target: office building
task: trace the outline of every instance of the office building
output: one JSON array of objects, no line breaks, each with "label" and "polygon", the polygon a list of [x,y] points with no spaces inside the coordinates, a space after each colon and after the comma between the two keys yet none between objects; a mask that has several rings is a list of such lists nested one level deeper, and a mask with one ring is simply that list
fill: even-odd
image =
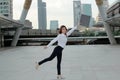
[{"label": "office building", "polygon": [[81,9],[82,11],[82,14],[89,16],[92,16],[92,11],[91,4],[82,4],[81,8],[82,7]]},{"label": "office building", "polygon": [[46,3],[44,2],[41,1],[43,0],[38,0],[38,23],[39,29],[44,30],[46,30],[47,26],[47,21],[46,8]]},{"label": "office building", "polygon": [[50,23],[50,30],[57,30],[59,25],[58,20],[51,20]]},{"label": "office building", "polygon": [[88,26],[85,27],[92,27],[93,25],[92,10],[91,4],[82,4],[81,9],[83,15],[89,16],[89,18],[87,19],[90,19],[86,21],[90,21],[89,22]]},{"label": "office building", "polygon": [[90,21],[90,19],[91,17],[87,15],[82,14],[81,17],[80,21],[80,25],[84,27],[89,27]]},{"label": "office building", "polygon": [[0,0],[0,14],[5,16],[11,19],[13,18],[13,0]]},{"label": "office building", "polygon": [[76,26],[76,24],[80,21],[81,13],[81,1],[79,0],[74,0],[73,3],[73,8],[74,20],[74,26]]}]

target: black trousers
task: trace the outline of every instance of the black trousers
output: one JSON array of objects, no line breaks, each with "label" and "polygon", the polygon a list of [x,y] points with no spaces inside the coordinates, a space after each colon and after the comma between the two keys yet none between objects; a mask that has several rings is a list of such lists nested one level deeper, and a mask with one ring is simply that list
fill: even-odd
[{"label": "black trousers", "polygon": [[59,46],[55,47],[55,48],[50,57],[46,58],[38,63],[40,65],[44,63],[52,60],[57,56],[57,74],[60,75],[61,75],[61,65],[62,53],[63,48]]}]

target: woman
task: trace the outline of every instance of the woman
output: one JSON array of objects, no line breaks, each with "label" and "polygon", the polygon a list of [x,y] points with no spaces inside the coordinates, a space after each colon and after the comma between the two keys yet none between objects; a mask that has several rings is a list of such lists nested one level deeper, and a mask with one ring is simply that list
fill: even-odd
[{"label": "woman", "polygon": [[61,72],[61,63],[62,55],[62,51],[66,45],[67,41],[67,38],[70,34],[71,36],[71,34],[77,27],[77,26],[72,28],[71,30],[67,32],[67,30],[66,26],[62,25],[60,28],[58,36],[51,41],[48,45],[44,47],[45,49],[49,47],[57,41],[58,42],[58,46],[55,47],[53,52],[50,57],[47,58],[41,61],[36,64],[36,68],[37,70],[39,66],[48,61],[49,61],[53,60],[57,55],[57,79],[62,79]]}]

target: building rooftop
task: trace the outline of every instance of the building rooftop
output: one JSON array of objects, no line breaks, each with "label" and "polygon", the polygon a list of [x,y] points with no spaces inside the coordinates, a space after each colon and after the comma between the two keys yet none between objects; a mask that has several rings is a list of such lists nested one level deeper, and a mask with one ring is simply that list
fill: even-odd
[{"label": "building rooftop", "polygon": [[[63,50],[62,71],[63,75],[66,79],[64,80],[120,80],[120,45],[75,45],[73,46],[68,46]],[[36,60],[37,61],[39,61],[49,56],[54,48],[54,46],[51,47],[45,50],[44,51],[43,46],[27,46],[25,47],[20,47],[8,48],[4,48],[0,49],[0,80],[56,80],[56,59],[53,60],[53,61],[45,63],[46,64],[41,65],[38,71],[34,68]]]}]

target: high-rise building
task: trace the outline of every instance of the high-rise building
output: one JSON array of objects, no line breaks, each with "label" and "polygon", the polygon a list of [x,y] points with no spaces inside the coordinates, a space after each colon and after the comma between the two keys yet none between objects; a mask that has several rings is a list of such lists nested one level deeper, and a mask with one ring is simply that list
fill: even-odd
[{"label": "high-rise building", "polygon": [[38,0],[38,23],[39,29],[44,30],[46,30],[47,26],[47,21],[46,8],[46,3],[44,2],[41,1],[43,0]]},{"label": "high-rise building", "polygon": [[76,26],[80,20],[81,14],[81,1],[79,0],[74,0],[73,3],[73,7],[74,19],[74,26]]},{"label": "high-rise building", "polygon": [[58,25],[58,20],[51,20],[50,23],[50,30],[57,30],[59,23]]},{"label": "high-rise building", "polygon": [[[109,9],[109,4],[108,0],[103,0],[104,10],[106,13],[107,11],[108,7]],[[96,19],[97,23],[102,23],[103,21],[100,14],[99,13]]]},{"label": "high-rise building", "polygon": [[81,9],[82,11],[82,14],[89,16],[92,16],[92,11],[91,4],[82,4],[81,8],[82,7]]},{"label": "high-rise building", "polygon": [[82,4],[81,8],[82,14],[83,14],[90,17],[91,18],[87,18],[91,20],[89,20],[89,25],[85,27],[91,27],[93,24],[92,11],[91,4]]},{"label": "high-rise building", "polygon": [[80,20],[80,25],[84,27],[89,27],[90,23],[90,19],[91,17],[87,15],[82,14]]},{"label": "high-rise building", "polygon": [[13,18],[13,0],[0,0],[0,14],[1,14],[11,19]]}]

